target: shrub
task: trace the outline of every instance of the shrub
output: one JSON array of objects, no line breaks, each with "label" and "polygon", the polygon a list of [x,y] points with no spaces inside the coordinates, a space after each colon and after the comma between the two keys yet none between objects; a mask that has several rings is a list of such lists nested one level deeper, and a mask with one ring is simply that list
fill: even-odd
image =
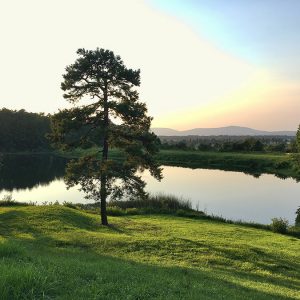
[{"label": "shrub", "polygon": [[185,210],[181,209],[179,209],[176,211],[176,215],[181,216],[182,216],[182,217],[186,215],[186,214]]},{"label": "shrub", "polygon": [[274,218],[272,219],[271,228],[273,232],[282,233],[286,233],[288,228],[288,220],[280,218]]},{"label": "shrub", "polygon": [[299,207],[296,212],[296,214],[295,225],[300,227],[300,207]]},{"label": "shrub", "polygon": [[107,214],[111,216],[122,216],[126,214],[126,211],[118,207],[112,206],[113,207],[108,207],[107,210]]},{"label": "shrub", "polygon": [[128,215],[135,215],[140,214],[140,210],[136,208],[130,208],[126,209],[127,216]]},{"label": "shrub", "polygon": [[278,169],[282,169],[290,167],[290,162],[288,161],[280,161],[282,162],[278,162],[275,164],[275,168]]}]

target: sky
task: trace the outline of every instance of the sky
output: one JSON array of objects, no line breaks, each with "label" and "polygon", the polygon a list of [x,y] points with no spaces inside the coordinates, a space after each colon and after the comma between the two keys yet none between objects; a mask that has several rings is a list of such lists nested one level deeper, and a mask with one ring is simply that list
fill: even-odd
[{"label": "sky", "polygon": [[294,0],[107,0],[0,0],[0,107],[38,112],[54,113],[68,105],[62,96],[60,85],[66,66],[75,62],[77,48],[95,49],[98,47],[108,49],[121,56],[126,66],[141,70],[140,100],[147,103],[149,114],[154,117],[153,127],[167,127],[180,130],[202,127],[216,127],[234,125],[245,126],[265,130],[296,130],[300,122],[300,0]]}]

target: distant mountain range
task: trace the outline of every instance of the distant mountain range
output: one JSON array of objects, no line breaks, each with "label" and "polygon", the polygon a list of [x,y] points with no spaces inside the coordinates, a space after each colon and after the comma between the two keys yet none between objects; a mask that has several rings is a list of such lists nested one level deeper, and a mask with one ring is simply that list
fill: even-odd
[{"label": "distant mountain range", "polygon": [[206,136],[217,136],[221,135],[236,136],[279,136],[277,135],[284,136],[295,136],[296,131],[266,131],[258,130],[246,127],[234,126],[226,126],[228,127],[210,128],[197,128],[189,130],[182,131],[178,131],[173,129],[167,128],[153,128],[151,129],[156,135],[161,136],[187,136],[191,135]]}]

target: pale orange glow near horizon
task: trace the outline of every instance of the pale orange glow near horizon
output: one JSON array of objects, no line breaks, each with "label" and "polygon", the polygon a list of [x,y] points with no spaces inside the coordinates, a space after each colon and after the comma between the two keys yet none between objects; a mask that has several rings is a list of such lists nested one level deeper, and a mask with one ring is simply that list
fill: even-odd
[{"label": "pale orange glow near horizon", "polygon": [[153,127],[169,127],[178,130],[186,130],[194,128],[208,128],[228,126],[240,126],[251,127],[255,129],[268,130],[280,130],[288,128],[290,130],[296,130],[298,125],[294,120],[299,118],[300,104],[300,88],[297,84],[285,83],[271,78],[265,71],[256,74],[256,79],[248,82],[248,85],[237,90],[206,105],[201,106],[186,110],[170,113],[162,118],[155,119],[153,123]]},{"label": "pale orange glow near horizon", "polygon": [[1,37],[3,46],[0,50],[0,78],[1,84],[0,95],[1,107],[12,109],[23,109],[34,112],[54,113],[68,105],[62,96],[60,85],[65,67],[75,61],[77,48],[95,49],[97,47],[109,49],[121,56],[126,66],[136,69],[141,68],[140,100],[147,103],[149,114],[154,117],[153,127],[167,127],[181,130],[199,127],[213,127],[237,125],[266,130],[294,130],[300,122],[299,95],[300,80],[296,78],[292,84],[289,78],[283,78],[267,65],[247,60],[247,58],[219,47],[214,40],[198,31],[182,19],[156,7],[153,1],[124,0],[88,0],[83,3],[79,0],[49,1],[27,0],[10,0],[2,3],[0,14]]}]

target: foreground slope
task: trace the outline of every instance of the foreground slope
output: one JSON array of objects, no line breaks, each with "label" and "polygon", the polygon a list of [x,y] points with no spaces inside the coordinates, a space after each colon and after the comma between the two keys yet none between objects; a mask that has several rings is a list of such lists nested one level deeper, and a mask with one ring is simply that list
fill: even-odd
[{"label": "foreground slope", "polygon": [[262,230],[217,222],[210,220],[198,220],[169,216],[142,216],[110,217],[111,226],[107,228],[100,226],[99,216],[60,206],[52,206],[32,207],[20,207],[0,208],[0,299],[300,299],[299,291],[300,281],[300,243],[299,239]]}]

